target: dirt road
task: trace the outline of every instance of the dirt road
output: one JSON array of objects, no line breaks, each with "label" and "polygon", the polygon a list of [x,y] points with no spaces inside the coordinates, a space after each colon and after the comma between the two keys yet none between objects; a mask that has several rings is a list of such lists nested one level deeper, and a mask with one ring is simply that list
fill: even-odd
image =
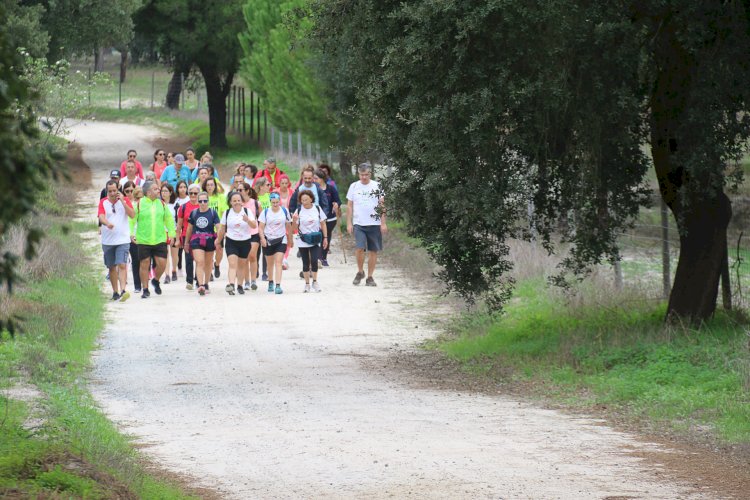
[{"label": "dirt road", "polygon": [[[377,272],[378,288],[353,287],[354,266],[344,265],[339,248],[334,249],[331,268],[320,273],[321,294],[303,294],[297,259],[284,277],[285,294],[277,297],[261,289],[245,296],[229,296],[223,292],[224,277],[217,280],[213,294],[201,298],[185,289],[183,281],[163,286],[164,295],[108,305],[108,322],[95,357],[93,392],[107,414],[145,446],[144,452],[169,469],[194,477],[197,484],[212,488],[226,498],[352,497],[365,498],[703,498],[703,494],[684,485],[663,482],[655,468],[630,453],[657,447],[611,429],[594,420],[573,417],[506,398],[417,388],[405,380],[367,369],[395,345],[412,345],[434,334],[422,319],[436,313],[427,295],[393,269]],[[89,123],[74,127],[72,133],[84,147],[84,159],[92,168],[95,189],[89,198],[92,213],[109,169],[118,166],[127,148],[136,148],[145,164],[154,149],[150,142],[160,132],[133,125]]]}]

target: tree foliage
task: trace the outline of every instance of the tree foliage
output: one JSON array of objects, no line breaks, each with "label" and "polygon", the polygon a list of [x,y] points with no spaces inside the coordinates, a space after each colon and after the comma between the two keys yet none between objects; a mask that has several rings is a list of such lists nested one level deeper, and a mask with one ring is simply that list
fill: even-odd
[{"label": "tree foliage", "polygon": [[9,39],[13,40],[17,47],[22,47],[35,58],[43,57],[47,54],[50,37],[43,25],[42,21],[45,11],[44,7],[40,5],[26,5],[19,0],[0,0],[6,14],[0,22],[3,30],[7,31]]},{"label": "tree foliage", "polygon": [[[32,105],[35,96],[21,76],[24,61],[15,49],[16,43],[6,32],[0,30],[0,189],[7,194],[0,205],[0,237],[4,236],[11,227],[33,212],[36,199],[44,189],[50,177],[57,178],[61,172],[55,156],[50,150],[39,143],[40,134]],[[5,250],[0,256],[0,286],[3,292],[11,293],[14,284],[20,279],[17,272],[19,256]],[[39,229],[32,228],[27,233],[27,240],[23,258],[33,258],[37,244],[43,234]],[[6,328],[12,331],[14,327],[13,319],[0,318],[0,329]],[[0,5],[0,18],[5,14]]]},{"label": "tree foliage", "polygon": [[190,0],[148,0],[136,15],[139,24],[137,30],[142,34],[151,33],[157,50],[165,60],[172,63],[176,70],[189,72],[194,67],[201,73],[206,87],[209,112],[210,138],[211,145],[215,147],[226,147],[225,99],[229,92],[239,65],[241,50],[238,33],[244,29],[241,0],[210,0],[206,1]]},{"label": "tree foliage", "polygon": [[[564,269],[580,273],[600,261],[619,259],[616,235],[631,223],[648,198],[643,176],[654,163],[641,148],[650,143],[663,195],[681,229],[682,250],[670,311],[684,318],[703,320],[714,311],[719,274],[721,229],[729,221],[721,197],[728,181],[726,163],[741,156],[748,134],[748,65],[743,61],[749,50],[746,8],[736,2],[706,2],[647,0],[615,3],[578,0],[458,0],[401,2],[396,0],[319,0],[314,7],[316,48],[348,75],[352,108],[373,141],[397,166],[388,200],[443,268],[447,285],[471,299],[484,292],[497,305],[509,294],[507,239],[537,236],[548,250],[556,251],[556,237],[572,244]],[[686,267],[704,265],[710,270],[701,277],[690,276]]]},{"label": "tree foliage", "polygon": [[263,99],[271,121],[283,130],[292,131],[300,130],[307,136],[326,145],[335,144],[340,136],[337,132],[337,116],[331,112],[330,104],[316,70],[313,55],[305,45],[305,36],[312,26],[308,10],[309,0],[289,0],[277,3],[264,0],[247,0],[243,10],[247,28],[239,37],[244,53],[241,68],[242,77]]}]

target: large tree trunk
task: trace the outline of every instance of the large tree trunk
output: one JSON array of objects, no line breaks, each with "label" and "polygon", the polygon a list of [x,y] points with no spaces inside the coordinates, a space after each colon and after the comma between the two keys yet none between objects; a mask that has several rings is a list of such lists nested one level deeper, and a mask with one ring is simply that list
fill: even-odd
[{"label": "large tree trunk", "polygon": [[227,148],[226,129],[226,119],[227,115],[226,104],[226,99],[232,84],[234,73],[229,73],[223,82],[219,73],[212,66],[204,65],[198,65],[204,80],[206,91],[209,116],[210,140],[210,144],[212,148]]},{"label": "large tree trunk", "polygon": [[683,152],[691,147],[690,141],[680,139],[680,126],[682,118],[687,111],[687,99],[692,81],[693,62],[690,56],[680,45],[679,40],[669,23],[665,23],[658,32],[654,52],[658,72],[651,98],[651,149],[662,198],[673,213],[680,232],[680,253],[667,311],[667,320],[698,324],[710,318],[716,310],[719,281],[727,248],[727,229],[731,216],[731,204],[727,196],[718,188],[712,196],[707,188],[708,181],[686,171],[677,158],[678,151]]},{"label": "large tree trunk", "polygon": [[126,79],[127,70],[129,57],[129,52],[127,47],[122,47],[120,50],[121,55],[120,68],[120,83],[124,83]]},{"label": "large tree trunk", "polygon": [[174,69],[170,82],[169,81],[166,97],[166,106],[170,109],[174,110],[179,109],[180,95],[182,91],[183,73],[178,69]]},{"label": "large tree trunk", "polygon": [[94,53],[94,72],[104,72],[104,48],[97,48]]}]

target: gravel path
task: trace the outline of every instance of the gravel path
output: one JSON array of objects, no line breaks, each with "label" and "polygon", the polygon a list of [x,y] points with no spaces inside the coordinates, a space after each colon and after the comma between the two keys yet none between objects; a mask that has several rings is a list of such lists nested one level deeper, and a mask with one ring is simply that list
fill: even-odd
[{"label": "gravel path", "polygon": [[[351,262],[344,265],[340,249],[334,248],[331,268],[320,273],[321,294],[303,294],[297,258],[284,277],[285,294],[277,297],[262,290],[233,298],[223,293],[224,278],[217,279],[213,293],[203,298],[185,290],[183,282],[163,286],[164,295],[108,305],[108,323],[95,356],[92,391],[107,414],[142,445],[145,453],[167,468],[189,476],[227,498],[352,497],[481,498],[703,498],[699,491],[658,478],[660,470],[631,453],[657,448],[590,419],[573,417],[506,398],[418,388],[404,380],[367,369],[395,345],[412,345],[434,334],[420,318],[436,313],[424,291],[411,289],[399,272],[387,269],[377,272],[378,288],[353,287],[351,280],[356,271]],[[89,202],[92,213],[109,169],[118,166],[128,147],[136,148],[143,163],[151,157],[156,130],[132,125],[83,122],[71,131],[84,148],[84,159],[92,168],[94,185]]]}]

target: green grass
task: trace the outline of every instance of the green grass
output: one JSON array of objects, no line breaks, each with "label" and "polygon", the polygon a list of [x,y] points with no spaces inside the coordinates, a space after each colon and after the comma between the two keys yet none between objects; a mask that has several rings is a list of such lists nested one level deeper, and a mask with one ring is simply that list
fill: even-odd
[{"label": "green grass", "polygon": [[541,279],[520,284],[504,316],[494,321],[480,316],[467,317],[454,336],[439,343],[438,348],[475,371],[484,373],[511,372],[517,379],[541,388],[543,393],[575,405],[609,405],[634,418],[644,418],[677,431],[689,430],[697,425],[709,427],[718,439],[731,443],[750,443],[750,355],[745,325],[722,313],[701,329],[663,327],[665,307],[642,302],[622,307],[572,307],[546,290]]},{"label": "green grass", "polygon": [[[55,278],[26,283],[21,291],[5,299],[8,308],[24,316],[23,331],[12,338],[4,331],[0,340],[0,385],[11,388],[19,379],[40,389],[44,403],[29,405],[0,396],[0,496],[60,498],[116,498],[126,493],[142,498],[188,498],[177,487],[149,476],[144,470],[143,461],[130,443],[97,408],[86,386],[91,354],[103,325],[105,297],[101,290],[101,274],[84,259],[78,258],[63,266]],[[54,245],[86,253],[81,247],[78,230],[91,230],[91,224],[71,224],[67,234],[60,229],[61,218],[46,232]],[[23,423],[30,418],[40,419],[41,424],[27,429]],[[60,252],[57,258],[68,259],[67,254]]]}]

